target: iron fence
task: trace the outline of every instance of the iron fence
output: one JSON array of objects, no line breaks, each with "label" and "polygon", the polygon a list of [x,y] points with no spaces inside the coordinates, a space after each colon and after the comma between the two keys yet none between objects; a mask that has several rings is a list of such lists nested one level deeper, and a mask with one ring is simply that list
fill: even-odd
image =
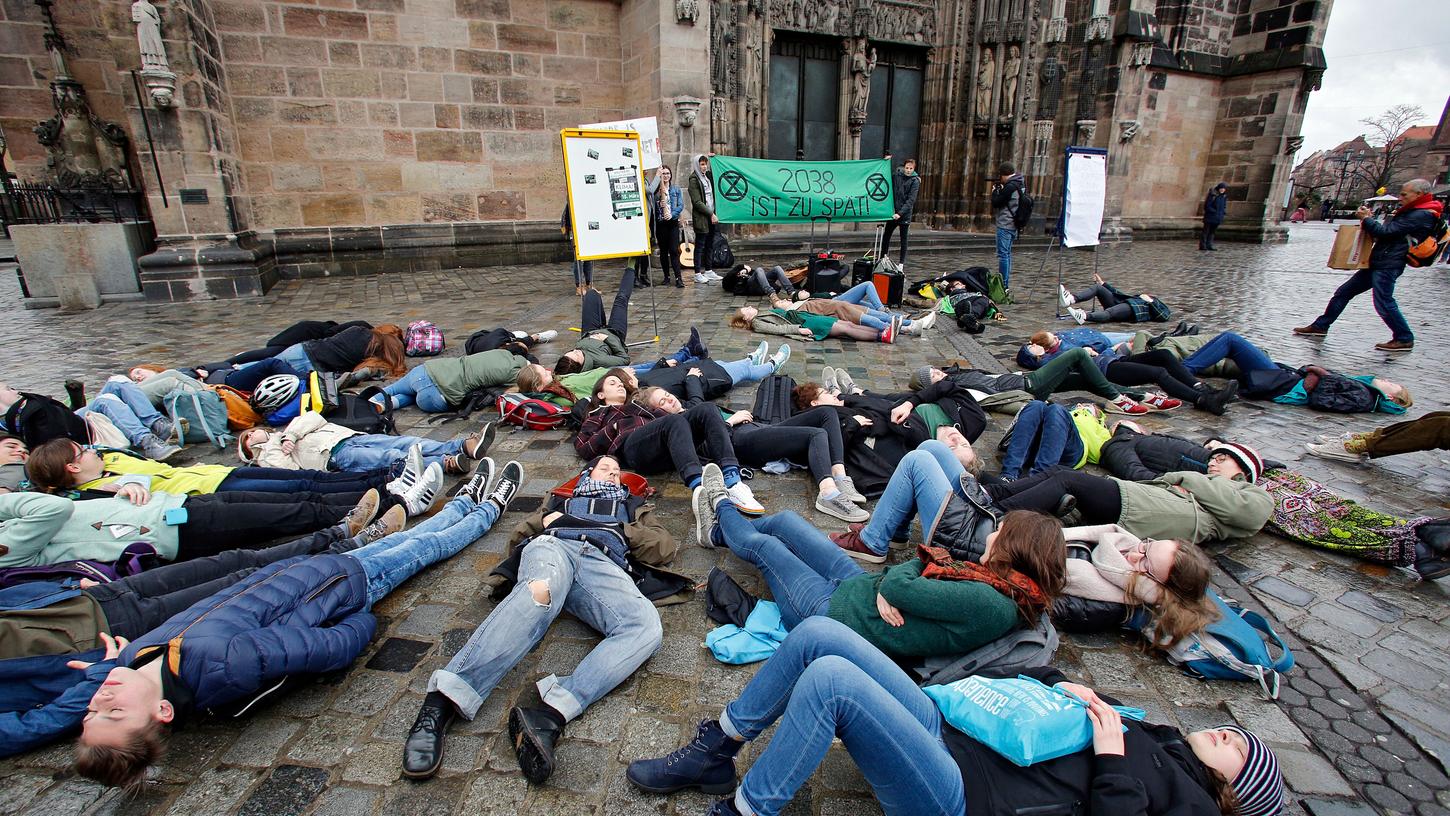
[{"label": "iron fence", "polygon": [[121,222],[143,218],[139,192],[102,185],[71,189],[63,189],[44,184],[11,182],[0,189],[0,225]]}]

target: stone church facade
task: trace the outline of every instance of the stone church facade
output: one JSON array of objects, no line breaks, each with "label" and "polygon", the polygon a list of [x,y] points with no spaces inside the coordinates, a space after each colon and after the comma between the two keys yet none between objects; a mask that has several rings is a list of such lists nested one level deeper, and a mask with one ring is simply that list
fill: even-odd
[{"label": "stone church facade", "polygon": [[[657,116],[665,159],[682,179],[693,153],[817,159],[914,156],[924,179],[917,219],[934,228],[989,229],[988,177],[1003,160],[1024,172],[1047,220],[1057,215],[1064,147],[1083,144],[1109,150],[1106,231],[1123,239],[1185,235],[1197,226],[1203,194],[1220,179],[1230,184],[1228,220],[1219,234],[1257,242],[1283,238],[1275,223],[1284,199],[1305,105],[1325,67],[1320,47],[1332,0],[293,0],[157,0],[154,5],[115,0],[0,1],[0,116],[9,167],[23,179],[46,179],[57,147],[33,132],[37,122],[56,116],[47,30],[59,34],[69,75],[84,89],[93,118],[124,131],[128,174],[143,194],[158,237],[140,265],[147,297],[177,300],[259,294],[283,278],[562,259],[559,128],[623,118]],[[160,38],[137,37],[145,15],[132,6],[155,8]]]}]

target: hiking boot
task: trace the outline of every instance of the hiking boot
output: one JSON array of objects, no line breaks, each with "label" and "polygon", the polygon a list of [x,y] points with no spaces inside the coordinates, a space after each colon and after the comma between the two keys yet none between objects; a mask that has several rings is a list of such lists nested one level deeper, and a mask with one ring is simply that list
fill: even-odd
[{"label": "hiking boot", "polygon": [[816,510],[846,522],[864,522],[870,519],[869,512],[848,500],[843,493],[837,490],[836,495],[829,497],[818,495],[814,505]]},{"label": "hiking boot", "polygon": [[704,793],[716,795],[732,793],[736,788],[737,777],[734,759],[745,743],[726,735],[717,720],[705,720],[698,723],[696,736],[682,747],[662,757],[632,761],[627,768],[626,777],[636,787],[652,793],[667,794],[694,787]]},{"label": "hiking boot", "polygon": [[693,356],[699,358],[708,358],[709,354],[708,347],[702,342],[697,328],[691,326],[690,335],[685,345],[686,350]]},{"label": "hiking boot", "polygon": [[1445,557],[1442,553],[1438,553],[1422,541],[1417,541],[1416,546],[1416,559],[1414,565],[1414,570],[1423,581],[1435,581],[1450,574],[1450,558]]},{"label": "hiking boot", "polygon": [[526,779],[535,784],[541,784],[549,778],[555,767],[554,751],[563,729],[563,724],[558,714],[551,710],[517,707],[510,709],[508,724],[509,735],[521,770]]},{"label": "hiking boot", "polygon": [[1087,317],[1087,313],[1081,309],[1069,307],[1068,312],[1078,325],[1081,325],[1085,324]]},{"label": "hiking boot", "polygon": [[141,436],[136,445],[144,457],[159,462],[163,462],[180,452],[182,448],[168,443],[154,434],[149,433]]},{"label": "hiking boot", "polygon": [[394,533],[402,531],[406,525],[407,515],[404,507],[400,504],[395,504],[360,531],[354,538],[360,541],[362,545],[372,543]]},{"label": "hiking boot", "polygon": [[483,457],[477,464],[468,480],[461,485],[454,495],[467,497],[477,504],[481,503],[488,496],[490,484],[495,472],[495,461],[488,457]]},{"label": "hiking boot", "polygon": [[402,472],[385,486],[386,491],[395,495],[402,496],[410,489],[415,486],[422,477],[425,467],[420,446],[412,445],[404,458]]},{"label": "hiking boot", "polygon": [[825,366],[822,372],[822,386],[827,393],[840,393],[840,387],[836,375],[836,371],[833,367]]},{"label": "hiking boot", "polygon": [[1327,336],[1328,332],[1326,329],[1321,329],[1309,324],[1309,326],[1299,327],[1292,329],[1293,334],[1304,336]]},{"label": "hiking boot", "polygon": [[1376,350],[1397,352],[1402,351],[1412,351],[1414,346],[1412,341],[1391,340],[1386,342],[1378,343],[1375,346]]},{"label": "hiking boot", "polygon": [[841,368],[835,368],[835,377],[842,393],[849,395],[858,392],[855,382],[846,370]]},{"label": "hiking boot", "polygon": [[1183,401],[1158,393],[1150,393],[1144,397],[1143,403],[1156,410],[1171,410],[1181,406]]},{"label": "hiking boot", "polygon": [[348,537],[357,537],[373,520],[377,514],[381,500],[379,492],[376,488],[371,488],[362,495],[356,506],[347,512],[342,521],[346,528]]},{"label": "hiking boot", "polygon": [[749,515],[761,515],[765,514],[765,509],[754,496],[752,491],[743,480],[726,489],[729,498],[740,512]]},{"label": "hiking boot", "polygon": [[403,776],[414,779],[427,779],[436,774],[444,759],[444,738],[448,728],[458,715],[456,707],[439,692],[432,692],[427,696],[415,719],[404,745]]},{"label": "hiking boot", "polygon": [[[177,427],[172,421],[165,417],[160,417],[150,425],[150,430],[154,435],[163,440],[169,441],[176,433]],[[186,432],[184,428],[182,435]],[[181,442],[180,437],[177,442]]]},{"label": "hiking boot", "polygon": [[778,348],[776,352],[769,358],[769,362],[773,365],[774,369],[773,373],[778,374],[789,359],[791,354],[791,347],[787,344],[782,343]]},{"label": "hiking boot", "polygon": [[850,557],[870,563],[885,563],[886,555],[877,553],[868,546],[861,537],[859,528],[853,528],[844,533],[833,533],[828,536],[830,540],[845,552]]},{"label": "hiking boot", "polygon": [[729,493],[725,486],[723,473],[717,464],[709,463],[703,467],[700,485],[695,488],[692,495],[692,508],[696,522],[697,541],[702,547],[714,548],[716,544],[712,534],[718,522],[717,508],[720,501],[729,499]]},{"label": "hiking boot", "polygon": [[1195,401],[1195,407],[1219,416],[1226,413],[1227,406],[1232,399],[1237,390],[1238,382],[1230,382],[1229,386],[1219,390],[1205,390]]},{"label": "hiking boot", "polygon": [[1347,450],[1342,440],[1330,440],[1317,443],[1310,443],[1306,445],[1307,451],[1312,455],[1328,459],[1356,464],[1367,464],[1369,460],[1368,454],[1358,453],[1353,453]]},{"label": "hiking boot", "polygon": [[711,807],[705,816],[742,816],[735,803],[734,797],[730,796],[716,801]]},{"label": "hiking boot", "polygon": [[400,497],[410,517],[416,517],[424,514],[432,509],[441,495],[444,481],[444,473],[441,465],[435,462],[427,466],[422,475],[414,485],[406,490]]},{"label": "hiking boot", "polygon": [[509,504],[520,489],[524,475],[522,465],[516,461],[509,461],[498,474],[485,500],[490,501],[497,505],[501,513],[507,510]]},{"label": "hiking boot", "polygon": [[761,341],[757,347],[749,356],[750,361],[752,365],[760,365],[765,363],[769,350],[767,341]]},{"label": "hiking boot", "polygon": [[845,499],[854,503],[863,504],[868,502],[867,497],[860,493],[856,487],[853,480],[850,476],[834,476],[833,480]]}]

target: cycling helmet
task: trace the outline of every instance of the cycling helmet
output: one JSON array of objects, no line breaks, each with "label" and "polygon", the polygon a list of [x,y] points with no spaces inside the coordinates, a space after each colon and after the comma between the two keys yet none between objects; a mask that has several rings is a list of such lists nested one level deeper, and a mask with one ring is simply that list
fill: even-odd
[{"label": "cycling helmet", "polygon": [[289,374],[278,374],[269,376],[262,380],[253,392],[250,400],[252,407],[260,413],[267,414],[277,410],[290,402],[299,393],[300,381],[297,376]]}]

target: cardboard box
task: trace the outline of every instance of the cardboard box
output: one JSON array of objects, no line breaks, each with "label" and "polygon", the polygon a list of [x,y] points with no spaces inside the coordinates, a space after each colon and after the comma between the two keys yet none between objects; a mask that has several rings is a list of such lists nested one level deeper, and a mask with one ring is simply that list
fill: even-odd
[{"label": "cardboard box", "polygon": [[1328,263],[1329,268],[1343,270],[1356,270],[1368,268],[1370,254],[1374,241],[1368,233],[1364,232],[1359,224],[1339,226]]}]

